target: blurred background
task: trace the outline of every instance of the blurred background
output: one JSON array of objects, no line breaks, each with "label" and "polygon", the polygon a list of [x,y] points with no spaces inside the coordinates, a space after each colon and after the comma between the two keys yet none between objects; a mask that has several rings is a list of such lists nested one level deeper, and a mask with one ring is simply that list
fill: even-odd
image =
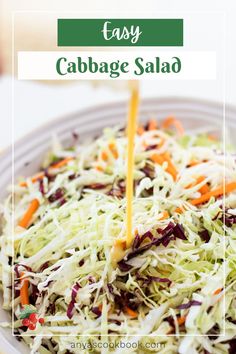
[{"label": "blurred background", "polygon": [[[107,18],[124,17],[131,18],[154,17],[186,17],[185,26],[185,43],[184,50],[216,50],[219,59],[217,64],[218,76],[216,82],[188,81],[141,81],[141,97],[184,96],[208,99],[221,102],[225,99],[227,103],[236,105],[236,92],[235,88],[236,70],[235,60],[236,56],[236,44],[235,40],[236,26],[235,16],[236,12],[235,0],[200,0],[196,2],[185,0],[167,0],[125,1],[95,0],[87,2],[79,0],[43,0],[39,1],[21,0],[0,0],[0,118],[1,122],[0,137],[0,151],[10,145],[13,138],[18,139],[44,123],[61,116],[89,107],[99,104],[128,99],[128,95],[125,82],[118,81],[85,81],[45,82],[17,81],[16,54],[18,50],[59,50],[56,46],[56,18],[61,17]],[[224,84],[223,66],[225,47],[226,75]],[[14,132],[12,129],[11,122],[12,113],[14,113]],[[86,48],[66,48],[70,50],[83,50]],[[202,25],[204,21],[208,23],[208,27]]]}]

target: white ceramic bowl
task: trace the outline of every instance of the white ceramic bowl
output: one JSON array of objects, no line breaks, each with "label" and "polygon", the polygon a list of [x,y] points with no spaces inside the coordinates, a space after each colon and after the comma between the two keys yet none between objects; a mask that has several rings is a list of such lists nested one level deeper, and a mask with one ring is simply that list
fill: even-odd
[{"label": "white ceramic bowl", "polygon": [[[81,137],[96,136],[104,127],[117,125],[125,125],[127,114],[127,102],[118,103],[98,106],[63,117],[53,121],[48,124],[41,127],[24,137],[15,144],[14,153],[14,173],[15,177],[22,176],[28,176],[36,172],[40,166],[44,153],[50,148],[52,134],[57,134],[62,142],[66,144],[71,143],[72,132],[77,132]],[[186,130],[198,130],[211,128],[211,130],[220,133],[223,131],[223,123],[224,109],[222,104],[189,98],[183,98],[170,97],[166,98],[154,98],[143,100],[140,109],[140,120],[143,121],[147,120],[151,117],[156,117],[159,121],[169,115],[174,115],[182,121]],[[0,157],[1,174],[0,179],[0,200],[2,200],[6,194],[6,187],[11,183],[12,169],[12,149],[8,148]],[[1,341],[0,353],[9,354],[29,353],[28,348],[14,338],[9,330],[0,330],[0,343]],[[233,138],[236,134],[236,108],[228,106],[225,112],[226,125],[230,130]],[[0,308],[0,320],[11,320],[8,314]]]}]

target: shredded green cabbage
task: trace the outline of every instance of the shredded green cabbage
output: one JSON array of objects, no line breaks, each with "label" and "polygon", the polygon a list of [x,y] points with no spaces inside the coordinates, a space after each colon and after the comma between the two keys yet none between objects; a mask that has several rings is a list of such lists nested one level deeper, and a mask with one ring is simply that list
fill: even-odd
[{"label": "shredded green cabbage", "polygon": [[[207,134],[176,136],[160,130],[145,131],[142,135],[137,135],[135,143],[135,190],[133,222],[133,233],[139,237],[149,232],[154,239],[162,237],[164,229],[172,225],[183,225],[184,238],[170,236],[167,244],[153,245],[129,259],[130,249],[124,251],[124,267],[112,265],[111,252],[115,240],[125,236],[125,184],[126,170],[125,161],[127,140],[122,129],[104,129],[104,134],[90,142],[81,143],[67,150],[54,138],[51,152],[46,156],[43,167],[47,169],[42,180],[32,181],[31,177],[27,178],[27,186],[17,183],[14,187],[14,213],[10,196],[1,207],[3,231],[0,240],[0,258],[1,290],[3,294],[3,308],[11,312],[12,302],[15,317],[14,330],[31,347],[31,353],[169,353],[191,354],[198,353],[228,353],[236,332],[236,192],[226,194],[224,199],[211,197],[205,204],[194,206],[188,201],[200,197],[199,189],[207,184],[211,191],[225,183],[236,182],[236,171],[235,156],[230,153],[223,155],[220,143],[209,138]],[[37,323],[34,330],[22,326],[22,308],[19,295],[20,284],[19,275],[22,271],[29,282],[30,302],[40,318],[44,319],[44,324]],[[160,154],[169,152],[173,164],[179,173],[176,182],[167,170],[168,163],[156,164],[150,159],[154,153]],[[41,205],[33,215],[30,226],[25,230],[17,225],[33,199],[37,199]],[[53,168],[51,164],[69,157],[73,158],[60,168]],[[10,266],[12,254],[12,215],[14,219],[14,265]],[[190,301],[194,304],[186,308],[177,308]],[[161,221],[160,214],[167,211],[169,216]],[[196,184],[197,176],[205,176],[204,180]],[[147,245],[151,240],[146,238],[139,247]],[[175,209],[184,207],[185,211],[178,214]],[[13,284],[11,275],[15,268],[15,284]],[[203,231],[208,236],[208,240],[201,237]],[[136,317],[131,315],[127,308],[136,313]],[[116,157],[111,145],[117,150]],[[11,288],[15,289],[13,300]],[[127,347],[118,347],[121,342]],[[82,351],[80,345],[88,348]],[[192,161],[198,162],[190,167]],[[22,177],[19,182],[26,181]]]}]

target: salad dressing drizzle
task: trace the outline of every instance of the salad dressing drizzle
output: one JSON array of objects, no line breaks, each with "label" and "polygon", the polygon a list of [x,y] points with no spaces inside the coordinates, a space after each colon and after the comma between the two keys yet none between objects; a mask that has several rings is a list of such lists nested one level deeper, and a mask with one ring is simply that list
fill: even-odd
[{"label": "salad dressing drizzle", "polygon": [[139,98],[139,90],[138,81],[130,81],[130,86],[131,95],[129,103],[129,108],[127,130],[127,167],[126,190],[126,233],[125,237],[115,240],[114,245],[111,252],[111,259],[114,266],[124,257],[125,250],[131,246],[133,240],[132,225],[132,215],[133,209],[132,205],[133,201],[133,196],[134,188],[133,190],[134,178],[134,154],[135,138],[137,123],[138,112]]},{"label": "salad dressing drizzle", "polygon": [[138,81],[130,81],[131,96],[129,106],[129,110],[127,130],[127,137],[128,141],[127,152],[127,168],[126,191],[126,247],[128,248],[131,246],[133,238],[132,229],[132,210],[133,212],[132,204],[133,200],[134,170],[134,154],[135,138],[137,123],[138,112],[139,98],[139,92]]}]

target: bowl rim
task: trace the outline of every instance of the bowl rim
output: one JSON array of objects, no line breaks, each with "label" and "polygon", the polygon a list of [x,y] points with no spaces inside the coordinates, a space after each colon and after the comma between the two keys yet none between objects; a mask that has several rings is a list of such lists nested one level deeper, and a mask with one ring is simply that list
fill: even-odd
[{"label": "bowl rim", "polygon": [[[76,110],[51,119],[47,122],[45,122],[36,127],[29,132],[23,135],[15,141],[11,143],[2,150],[0,154],[0,158],[12,153],[14,149],[18,145],[22,144],[26,139],[31,137],[32,134],[39,132],[43,130],[52,128],[56,124],[62,122],[66,119],[74,117],[81,115],[96,113],[97,110],[109,110],[118,107],[127,105],[129,102],[123,99],[108,103],[95,104],[90,107],[85,108]],[[204,98],[196,98],[189,96],[178,96],[172,95],[170,96],[164,96],[160,97],[156,96],[148,97],[141,100],[140,106],[151,104],[160,102],[161,104],[165,103],[174,102],[178,104],[181,103],[185,103],[202,104],[207,107],[217,109],[222,109],[226,117],[227,112],[236,116],[236,103],[235,105]],[[13,132],[13,124],[11,130]]]}]

